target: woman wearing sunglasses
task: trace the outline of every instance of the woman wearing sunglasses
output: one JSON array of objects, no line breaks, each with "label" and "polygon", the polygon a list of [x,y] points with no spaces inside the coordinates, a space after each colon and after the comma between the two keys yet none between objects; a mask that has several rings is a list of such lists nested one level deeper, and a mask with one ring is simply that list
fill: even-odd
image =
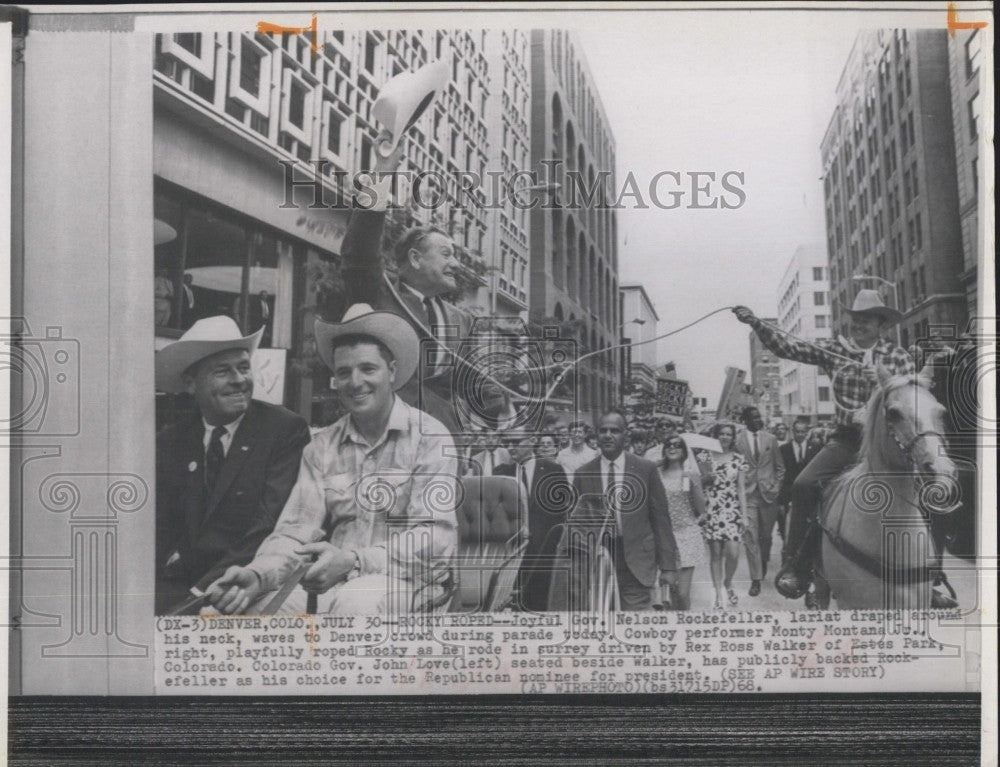
[{"label": "woman wearing sunglasses", "polygon": [[706,511],[700,474],[684,469],[689,452],[686,444],[681,437],[672,436],[664,443],[663,458],[659,467],[661,477],[666,492],[668,509],[680,560],[676,586],[671,588],[670,602],[673,608],[679,610],[690,610],[690,592],[695,567],[708,565],[708,552],[699,524],[699,518],[704,516]]}]

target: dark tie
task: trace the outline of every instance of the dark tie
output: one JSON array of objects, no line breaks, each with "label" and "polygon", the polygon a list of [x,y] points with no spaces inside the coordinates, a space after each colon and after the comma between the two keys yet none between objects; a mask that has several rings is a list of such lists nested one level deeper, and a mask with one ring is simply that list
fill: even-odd
[{"label": "dark tie", "polygon": [[[423,302],[427,311],[429,326],[433,337],[436,341],[440,341],[440,327],[437,318],[437,314],[431,297],[424,297]],[[439,357],[438,345],[434,343],[430,356],[431,364],[437,364]]]},{"label": "dark tie", "polygon": [[757,433],[753,431],[752,435],[753,439],[753,445],[752,449],[753,455],[754,460],[757,460],[759,454],[758,452]]},{"label": "dark tie", "polygon": [[205,467],[206,487],[209,496],[211,494],[218,479],[225,456],[221,439],[226,432],[225,426],[218,426],[213,429],[211,437],[206,453]]},{"label": "dark tie", "polygon": [[605,494],[608,501],[608,508],[617,527],[618,520],[615,505],[615,468],[613,463],[609,463],[608,468],[607,482],[605,490]]}]

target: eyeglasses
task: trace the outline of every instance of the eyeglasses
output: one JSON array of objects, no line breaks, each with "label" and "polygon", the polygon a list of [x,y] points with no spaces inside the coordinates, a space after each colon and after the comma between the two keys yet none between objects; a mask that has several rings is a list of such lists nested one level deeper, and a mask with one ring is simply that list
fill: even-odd
[{"label": "eyeglasses", "polygon": [[683,449],[683,443],[677,442],[671,442],[666,445],[667,449]]}]

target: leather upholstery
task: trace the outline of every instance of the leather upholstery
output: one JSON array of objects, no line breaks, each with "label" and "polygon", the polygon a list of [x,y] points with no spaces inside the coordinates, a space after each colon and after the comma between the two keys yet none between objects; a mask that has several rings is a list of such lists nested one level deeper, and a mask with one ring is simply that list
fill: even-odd
[{"label": "leather upholstery", "polygon": [[458,585],[450,608],[452,612],[494,611],[503,607],[510,599],[527,542],[527,499],[519,482],[513,476],[463,477],[463,496],[456,512],[458,524],[459,543],[456,570]]}]

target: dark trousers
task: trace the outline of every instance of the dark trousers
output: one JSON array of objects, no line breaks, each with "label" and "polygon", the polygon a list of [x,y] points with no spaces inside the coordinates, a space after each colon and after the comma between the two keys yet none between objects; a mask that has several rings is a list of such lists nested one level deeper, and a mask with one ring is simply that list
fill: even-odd
[{"label": "dark trousers", "polygon": [[633,574],[629,568],[626,561],[623,541],[621,537],[616,536],[612,554],[615,567],[620,606],[621,611],[637,611],[650,610],[652,606],[652,596],[650,587],[642,584]]},{"label": "dark trousers", "polygon": [[853,440],[844,440],[833,437],[800,472],[791,487],[791,505],[787,524],[786,551],[790,558],[797,558],[796,570],[804,572],[810,569],[815,560],[819,538],[815,533],[807,535],[810,525],[818,513],[823,486],[856,461],[858,446]]}]

